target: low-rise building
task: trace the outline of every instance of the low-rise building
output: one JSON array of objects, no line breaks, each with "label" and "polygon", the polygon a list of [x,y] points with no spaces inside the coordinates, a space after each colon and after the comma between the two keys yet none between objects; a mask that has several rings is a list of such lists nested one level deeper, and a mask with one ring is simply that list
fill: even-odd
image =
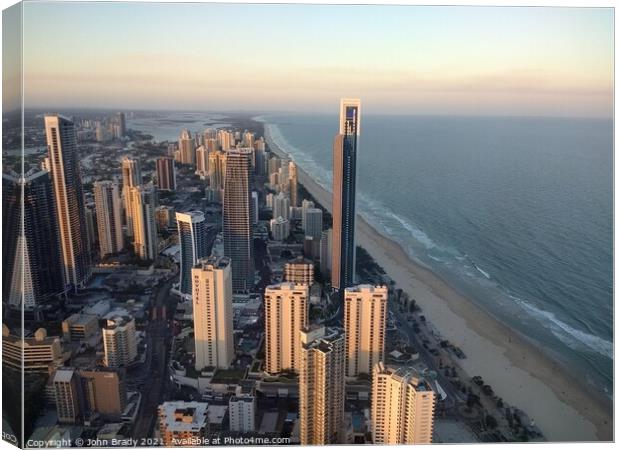
[{"label": "low-rise building", "polygon": [[204,438],[209,430],[208,403],[204,402],[169,401],[162,404],[158,407],[159,429],[160,435],[165,446],[179,446],[198,445],[192,440]]}]

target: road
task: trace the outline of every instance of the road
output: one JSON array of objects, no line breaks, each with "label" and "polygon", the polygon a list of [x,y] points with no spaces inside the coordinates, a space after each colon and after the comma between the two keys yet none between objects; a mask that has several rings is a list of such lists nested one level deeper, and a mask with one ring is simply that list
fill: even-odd
[{"label": "road", "polygon": [[[398,306],[390,301],[389,308],[393,314],[395,319],[400,322],[398,329],[407,336],[411,345],[419,352],[420,358],[428,367],[429,369],[437,372],[437,380],[447,394],[445,408],[449,409],[453,407],[457,401],[465,401],[464,396],[448,379],[438,367],[437,361],[439,357],[432,355],[424,346],[422,341],[423,337],[422,333],[415,333],[413,326],[407,319],[406,314],[399,311]],[[426,326],[422,322],[419,326],[422,328]]]},{"label": "road", "polygon": [[157,407],[162,401],[164,395],[167,390],[169,381],[167,371],[169,348],[171,341],[171,336],[168,322],[173,315],[174,299],[170,297],[169,293],[175,279],[173,278],[156,287],[155,302],[151,312],[152,317],[146,329],[147,355],[144,370],[148,375],[142,393],[142,403],[133,430],[133,437],[137,439],[150,437],[157,417]]}]

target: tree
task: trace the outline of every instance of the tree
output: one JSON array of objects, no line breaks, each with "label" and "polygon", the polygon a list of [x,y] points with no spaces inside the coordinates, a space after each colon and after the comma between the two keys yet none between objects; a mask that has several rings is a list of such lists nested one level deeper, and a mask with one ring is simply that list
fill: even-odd
[{"label": "tree", "polygon": [[498,424],[497,420],[491,415],[487,415],[485,421],[487,428],[494,430],[493,429],[497,428]]}]

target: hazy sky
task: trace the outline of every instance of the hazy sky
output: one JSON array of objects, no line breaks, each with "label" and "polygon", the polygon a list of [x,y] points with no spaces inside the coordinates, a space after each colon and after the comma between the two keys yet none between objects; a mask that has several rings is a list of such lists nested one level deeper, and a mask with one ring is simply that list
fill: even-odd
[{"label": "hazy sky", "polygon": [[608,117],[612,115],[613,69],[613,9],[469,7],[277,5],[94,3],[29,3],[24,6],[24,77],[26,106],[194,109],[308,110],[333,111],[340,97],[361,97],[367,113],[552,115]]}]

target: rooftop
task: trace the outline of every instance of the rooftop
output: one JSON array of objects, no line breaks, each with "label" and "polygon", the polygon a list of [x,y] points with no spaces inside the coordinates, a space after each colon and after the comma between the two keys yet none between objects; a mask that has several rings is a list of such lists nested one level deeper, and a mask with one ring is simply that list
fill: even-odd
[{"label": "rooftop", "polygon": [[207,412],[210,404],[203,402],[169,401],[171,402],[166,402],[159,406],[161,420],[165,423],[166,429],[173,432],[179,432],[198,431],[206,427],[208,420]]}]

